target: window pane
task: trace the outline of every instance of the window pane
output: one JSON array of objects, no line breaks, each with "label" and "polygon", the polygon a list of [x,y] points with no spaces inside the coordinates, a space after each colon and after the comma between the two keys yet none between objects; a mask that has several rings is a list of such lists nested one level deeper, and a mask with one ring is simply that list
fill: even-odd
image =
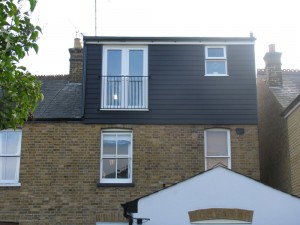
[{"label": "window pane", "polygon": [[103,155],[116,155],[116,135],[112,134],[103,134]]},{"label": "window pane", "polygon": [[143,50],[130,50],[129,53],[129,75],[132,76],[143,76]]},{"label": "window pane", "polygon": [[121,61],[122,51],[120,50],[108,50],[107,53],[107,75],[110,76],[117,76],[121,75]]},{"label": "window pane", "polygon": [[122,95],[122,78],[117,76],[108,76],[104,81],[106,84],[107,94],[106,92],[107,100],[106,98],[107,104],[108,106],[113,107],[117,107],[121,105]]},{"label": "window pane", "polygon": [[21,133],[16,131],[17,132],[11,131],[9,132],[7,132],[7,154],[16,155],[18,155],[20,150],[21,144]]},{"label": "window pane", "polygon": [[2,155],[7,154],[6,150],[7,140],[7,132],[0,132],[0,155]]},{"label": "window pane", "polygon": [[206,131],[206,142],[207,156],[228,156],[227,134],[227,132],[225,131]]},{"label": "window pane", "polygon": [[20,158],[18,157],[0,157],[0,179],[3,180],[17,180],[18,172],[19,162]]},{"label": "window pane", "polygon": [[114,159],[103,159],[102,172],[102,178],[116,178],[116,160]]},{"label": "window pane", "polygon": [[131,135],[129,134],[119,134],[118,137],[118,155],[124,155],[128,156],[131,146]]},{"label": "window pane", "polygon": [[226,56],[224,54],[224,49],[222,48],[208,48],[207,51],[207,56],[210,57],[222,57]]},{"label": "window pane", "polygon": [[207,158],[207,169],[210,169],[219,164],[224,165],[224,166],[228,167],[228,158]]},{"label": "window pane", "polygon": [[118,159],[118,167],[117,172],[118,172],[117,174],[117,178],[127,178],[125,179],[129,178],[129,174],[128,170],[129,172],[128,168],[129,166],[128,159]]},{"label": "window pane", "polygon": [[206,61],[206,73],[209,74],[226,74],[226,72],[225,61]]}]

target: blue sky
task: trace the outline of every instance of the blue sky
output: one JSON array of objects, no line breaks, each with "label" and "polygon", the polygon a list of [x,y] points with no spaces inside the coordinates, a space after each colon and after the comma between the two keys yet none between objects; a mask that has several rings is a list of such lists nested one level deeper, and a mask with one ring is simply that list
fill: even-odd
[{"label": "blue sky", "polygon": [[[120,0],[96,0],[97,6],[97,36],[193,36],[202,37],[213,36],[248,37],[251,31],[257,39],[256,44],[256,68],[264,68],[263,56],[268,50],[268,44],[275,44],[277,51],[282,52],[282,68],[289,69],[300,69],[299,53],[300,49],[300,19],[299,8],[294,0],[277,1],[265,0],[254,0],[250,1],[236,0]],[[68,48],[73,47],[73,40],[78,32],[90,36],[95,36],[95,0],[39,0],[33,16],[33,22],[43,27],[43,33],[39,41],[40,50],[38,55],[32,52],[23,62],[33,74],[67,74],[69,69],[69,55]]]}]

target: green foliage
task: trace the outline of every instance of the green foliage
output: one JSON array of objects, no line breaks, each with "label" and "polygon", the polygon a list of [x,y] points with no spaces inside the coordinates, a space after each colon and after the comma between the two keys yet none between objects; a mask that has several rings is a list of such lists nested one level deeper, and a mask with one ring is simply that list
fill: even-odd
[{"label": "green foliage", "polygon": [[[43,96],[40,91],[41,84],[31,73],[27,71],[25,67],[19,65],[19,61],[27,55],[30,49],[34,49],[37,54],[38,50],[38,46],[36,43],[41,32],[41,28],[32,24],[30,20],[30,16],[36,5],[37,0],[0,0],[0,130],[10,128],[15,128],[22,125],[27,120],[29,115],[34,111],[38,101],[43,99]],[[23,8],[26,1],[29,1],[30,7],[26,12]]]}]

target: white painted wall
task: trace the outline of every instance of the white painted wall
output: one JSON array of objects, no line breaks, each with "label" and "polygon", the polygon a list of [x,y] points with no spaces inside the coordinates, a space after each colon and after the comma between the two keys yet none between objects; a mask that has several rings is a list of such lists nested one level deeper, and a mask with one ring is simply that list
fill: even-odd
[{"label": "white painted wall", "polygon": [[256,181],[221,167],[218,167],[173,186],[148,196],[139,200],[138,205],[138,213],[132,215],[136,218],[151,218],[145,225],[190,225],[188,211],[192,211],[200,209],[211,208],[237,208],[255,211],[254,212],[252,225],[300,225],[300,199],[274,189],[260,183]]}]

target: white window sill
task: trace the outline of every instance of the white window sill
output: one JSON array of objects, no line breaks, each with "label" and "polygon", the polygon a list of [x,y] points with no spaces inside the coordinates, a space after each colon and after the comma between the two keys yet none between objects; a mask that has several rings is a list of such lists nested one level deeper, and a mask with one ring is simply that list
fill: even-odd
[{"label": "white window sill", "polygon": [[230,76],[227,74],[206,74],[203,76]]},{"label": "white window sill", "polygon": [[0,183],[0,187],[17,187],[21,186],[21,183]]},{"label": "white window sill", "polygon": [[97,183],[97,187],[133,187],[135,186],[134,183]]}]

